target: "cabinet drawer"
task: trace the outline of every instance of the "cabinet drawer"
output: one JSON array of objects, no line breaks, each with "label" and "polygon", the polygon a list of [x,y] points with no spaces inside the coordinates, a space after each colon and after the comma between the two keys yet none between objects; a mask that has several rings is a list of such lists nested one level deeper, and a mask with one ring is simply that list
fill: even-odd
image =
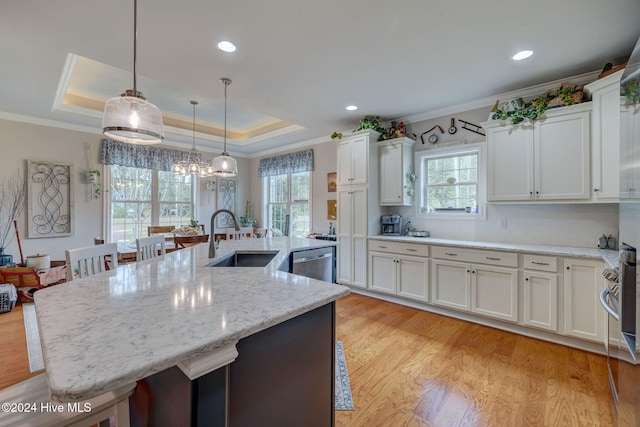
[{"label": "cabinet drawer", "polygon": [[488,264],[497,266],[518,267],[518,257],[516,253],[471,249],[452,247],[444,247],[432,246],[432,257],[435,258],[454,260],[464,262]]},{"label": "cabinet drawer", "polygon": [[557,272],[557,258],[555,257],[536,255],[524,255],[524,268],[527,269],[545,271],[553,272]]},{"label": "cabinet drawer", "polygon": [[403,243],[397,242],[391,242],[375,240],[369,240],[369,250],[392,253],[398,255],[402,254],[426,257],[429,257],[429,246],[424,244]]}]

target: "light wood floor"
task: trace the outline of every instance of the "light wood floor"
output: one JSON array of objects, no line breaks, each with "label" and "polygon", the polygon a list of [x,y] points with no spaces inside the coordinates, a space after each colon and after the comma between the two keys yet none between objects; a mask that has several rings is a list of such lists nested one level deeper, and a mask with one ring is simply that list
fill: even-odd
[{"label": "light wood floor", "polygon": [[0,314],[0,390],[40,373],[30,374],[23,317],[22,312],[22,305],[18,304],[11,312]]},{"label": "light wood floor", "polygon": [[336,411],[336,426],[500,426],[554,426],[612,426],[614,408],[610,395],[605,357],[491,328],[354,294],[337,301],[337,339],[343,341],[355,407],[355,411]]}]

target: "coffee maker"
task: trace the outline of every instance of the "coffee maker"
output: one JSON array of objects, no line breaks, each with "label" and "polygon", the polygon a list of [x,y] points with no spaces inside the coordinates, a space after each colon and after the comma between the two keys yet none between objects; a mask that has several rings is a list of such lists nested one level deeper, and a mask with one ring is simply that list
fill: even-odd
[{"label": "coffee maker", "polygon": [[383,215],[381,218],[381,225],[382,235],[389,236],[400,236],[402,233],[403,223],[403,219],[401,215],[395,214],[390,215]]}]

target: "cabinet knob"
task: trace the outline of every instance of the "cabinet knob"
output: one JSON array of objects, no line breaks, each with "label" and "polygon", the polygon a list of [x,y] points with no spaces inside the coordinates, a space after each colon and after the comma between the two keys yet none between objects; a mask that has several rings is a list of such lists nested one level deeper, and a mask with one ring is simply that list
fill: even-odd
[{"label": "cabinet knob", "polygon": [[594,191],[595,192],[599,192],[600,190],[598,188],[594,188],[593,192]]},{"label": "cabinet knob", "polygon": [[570,266],[567,266],[566,269],[569,270],[570,270]]},{"label": "cabinet knob", "polygon": [[526,279],[525,277],[525,281],[529,281],[529,280],[528,276]]}]

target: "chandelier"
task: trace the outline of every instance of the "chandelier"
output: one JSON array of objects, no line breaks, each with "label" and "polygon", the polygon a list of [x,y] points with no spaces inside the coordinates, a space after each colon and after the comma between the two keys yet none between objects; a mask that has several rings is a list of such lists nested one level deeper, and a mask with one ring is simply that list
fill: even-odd
[{"label": "chandelier", "polygon": [[201,177],[213,176],[213,166],[207,162],[202,161],[199,153],[196,149],[195,142],[195,112],[198,101],[192,100],[190,102],[193,106],[193,141],[192,148],[188,155],[187,160],[181,160],[174,163],[172,167],[172,172],[182,176],[186,176],[190,174],[197,175]]}]

